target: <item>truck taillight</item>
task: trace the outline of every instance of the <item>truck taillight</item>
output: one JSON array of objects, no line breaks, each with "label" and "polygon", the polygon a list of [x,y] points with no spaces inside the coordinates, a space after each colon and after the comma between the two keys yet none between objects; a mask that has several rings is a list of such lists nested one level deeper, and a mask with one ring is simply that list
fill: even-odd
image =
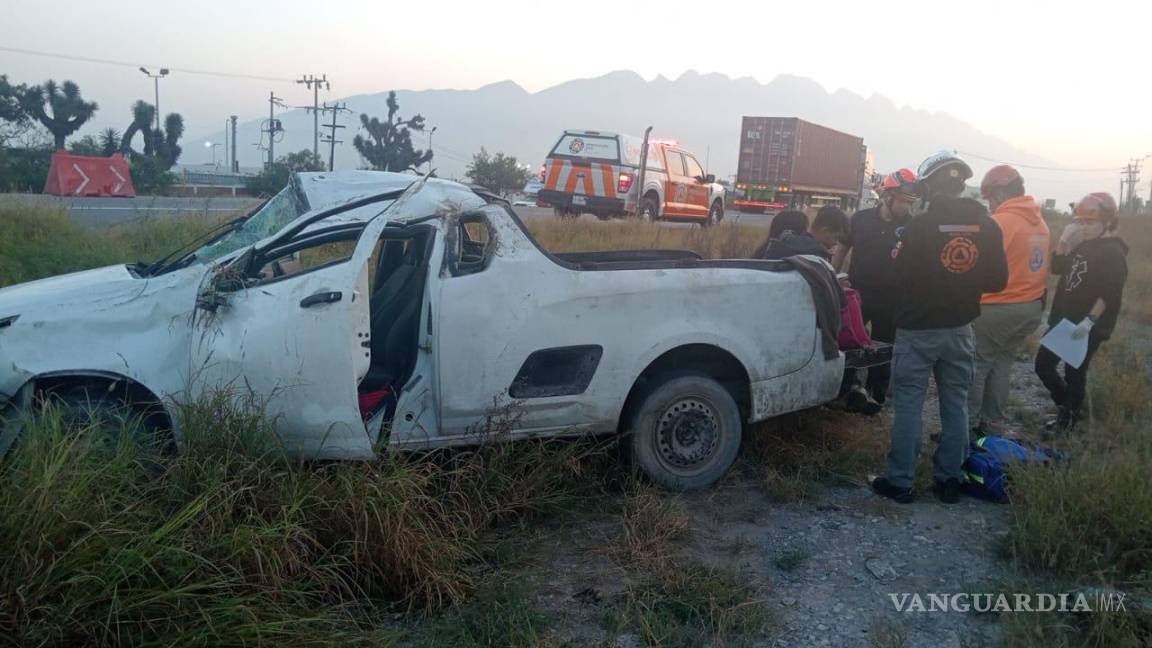
[{"label": "truck taillight", "polygon": [[626,172],[620,172],[618,180],[618,193],[627,193],[632,185],[634,180],[634,175]]}]

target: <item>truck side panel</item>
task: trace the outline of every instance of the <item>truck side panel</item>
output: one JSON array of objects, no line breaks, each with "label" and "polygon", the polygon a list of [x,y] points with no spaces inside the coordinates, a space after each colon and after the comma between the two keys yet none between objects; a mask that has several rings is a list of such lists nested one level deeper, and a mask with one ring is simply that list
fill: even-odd
[{"label": "truck side panel", "polygon": [[859,191],[861,180],[861,150],[863,146],[863,139],[822,126],[801,120],[796,120],[796,140],[792,171],[792,185],[799,189],[855,193]]},{"label": "truck side panel", "polygon": [[[719,268],[581,271],[559,266],[536,249],[513,220],[501,210],[491,218],[497,239],[496,253],[484,271],[441,281],[439,329],[436,334],[440,368],[441,436],[465,437],[493,406],[509,401],[508,392],[529,355],[540,350],[592,346],[602,349],[597,368],[583,393],[519,399],[519,428],[527,433],[550,434],[573,428],[591,432],[614,431],[627,395],[642,371],[664,352],[686,344],[711,344],[729,352],[741,362],[755,384],[802,371],[818,355],[814,309],[808,285],[795,273],[736,268]],[[825,399],[821,390],[789,400],[809,407]],[[768,411],[777,405],[754,404],[755,411]],[[396,443],[427,441],[392,439]],[[766,398],[774,391],[760,390]],[[832,373],[838,385],[839,371]]]}]

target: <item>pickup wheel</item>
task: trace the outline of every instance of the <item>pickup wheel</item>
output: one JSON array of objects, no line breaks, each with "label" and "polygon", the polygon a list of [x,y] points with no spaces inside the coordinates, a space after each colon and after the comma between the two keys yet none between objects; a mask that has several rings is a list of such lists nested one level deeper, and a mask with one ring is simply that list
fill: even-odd
[{"label": "pickup wheel", "polygon": [[555,207],[554,210],[555,218],[563,220],[572,220],[578,218],[579,212],[567,208]]},{"label": "pickup wheel", "polygon": [[704,227],[709,227],[718,223],[724,218],[724,212],[723,203],[719,200],[717,200],[712,203],[706,220],[703,224]]},{"label": "pickup wheel", "polygon": [[659,207],[657,199],[651,196],[648,196],[644,198],[643,206],[641,212],[640,219],[645,222],[655,222],[659,216]]},{"label": "pickup wheel", "polygon": [[645,394],[632,420],[624,445],[636,465],[653,481],[667,488],[677,490],[693,490],[705,488],[715,483],[728,471],[739,451],[742,435],[742,421],[739,407],[730,393],[716,381],[702,375],[680,374],[658,380]]}]

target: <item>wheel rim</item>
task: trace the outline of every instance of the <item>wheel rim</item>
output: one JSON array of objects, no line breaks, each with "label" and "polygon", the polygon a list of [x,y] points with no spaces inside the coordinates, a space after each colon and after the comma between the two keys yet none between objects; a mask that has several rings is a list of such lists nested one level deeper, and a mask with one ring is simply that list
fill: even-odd
[{"label": "wheel rim", "polygon": [[641,218],[645,221],[649,222],[654,221],[655,217],[654,211],[651,204],[647,203],[642,211]]},{"label": "wheel rim", "polygon": [[667,407],[657,420],[655,433],[658,458],[667,468],[677,473],[693,473],[708,465],[714,456],[720,440],[720,415],[711,403],[699,398],[685,398],[676,401]]}]

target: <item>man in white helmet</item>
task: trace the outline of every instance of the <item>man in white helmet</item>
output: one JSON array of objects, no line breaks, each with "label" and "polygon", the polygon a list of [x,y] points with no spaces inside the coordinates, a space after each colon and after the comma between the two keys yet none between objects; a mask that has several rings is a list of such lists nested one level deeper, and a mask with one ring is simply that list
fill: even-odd
[{"label": "man in white helmet", "polygon": [[874,492],[904,504],[913,501],[912,485],[923,435],[922,414],[930,377],[935,379],[939,400],[941,439],[934,455],[935,492],[942,502],[951,504],[958,501],[960,480],[969,441],[967,402],[974,371],[974,337],[971,324],[979,315],[982,295],[1002,291],[1007,282],[1008,272],[1001,231],[984,206],[975,200],[960,197],[972,172],[968,165],[950,152],[942,152],[927,158],[918,171],[922,199],[926,208],[906,225],[892,267],[896,284],[896,333],[892,364],[892,392],[894,419],[886,474],[872,482]]}]

